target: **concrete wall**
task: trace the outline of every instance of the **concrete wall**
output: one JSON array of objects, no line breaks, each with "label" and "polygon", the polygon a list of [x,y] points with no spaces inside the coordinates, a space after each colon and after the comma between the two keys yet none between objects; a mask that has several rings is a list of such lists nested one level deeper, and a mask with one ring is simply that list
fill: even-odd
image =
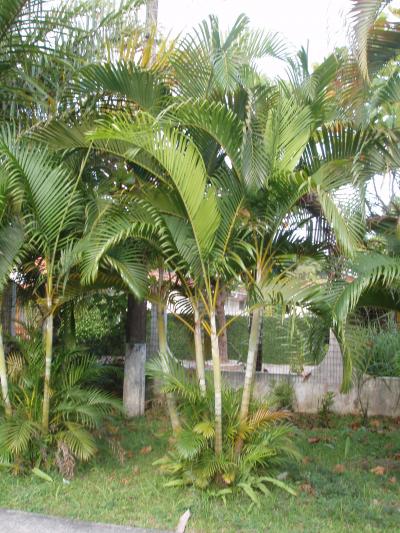
[{"label": "concrete wall", "polygon": [[[355,414],[360,413],[360,399],[362,405],[367,407],[368,414],[372,416],[380,415],[395,417],[400,416],[400,378],[375,378],[368,376],[364,376],[360,387],[354,386],[348,394],[341,394],[340,390],[343,368],[340,348],[333,333],[331,332],[329,348],[326,356],[319,366],[309,367],[306,374],[302,375],[290,374],[285,367],[285,372],[277,373],[278,365],[274,366],[274,372],[256,372],[254,396],[261,399],[270,393],[276,383],[285,380],[292,384],[296,395],[296,410],[300,412],[313,413],[318,411],[319,401],[326,392],[331,391],[335,393],[333,411],[342,414]],[[244,377],[244,371],[224,371],[223,376],[225,381],[235,387],[243,387]]]}]

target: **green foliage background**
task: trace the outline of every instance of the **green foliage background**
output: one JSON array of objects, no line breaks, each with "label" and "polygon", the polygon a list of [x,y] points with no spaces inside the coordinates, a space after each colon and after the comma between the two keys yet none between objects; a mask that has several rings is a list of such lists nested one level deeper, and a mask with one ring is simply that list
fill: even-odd
[{"label": "green foliage background", "polygon": [[[126,294],[102,294],[94,296],[76,311],[76,329],[78,345],[88,348],[91,353],[100,356],[106,355],[119,356],[124,355],[126,308]],[[291,336],[291,329],[293,325],[288,318],[283,319],[277,314],[272,316],[265,316],[263,324],[263,361],[267,363],[286,364],[293,365],[322,360],[327,348],[327,328],[322,324],[317,325],[308,319],[297,317],[293,334]],[[168,318],[168,340],[170,349],[177,359],[194,359],[194,346],[192,334],[188,328],[177,318],[170,314]],[[228,338],[229,358],[245,362],[247,354],[249,335],[249,322],[247,317],[239,317],[228,326]],[[205,349],[207,358],[211,358],[209,343],[205,335]],[[150,311],[148,311],[147,322],[147,339],[150,340]],[[312,346],[311,342],[319,332],[316,346]]]},{"label": "green foliage background", "polygon": [[[314,364],[320,362],[326,353],[328,342],[328,328],[320,319],[316,320],[311,317],[297,317],[294,326],[291,320],[277,313],[271,316],[265,316],[263,323],[263,362],[273,364],[289,364],[295,369],[307,363]],[[78,308],[76,314],[76,329],[78,346],[86,347],[93,355],[101,356],[105,355],[120,356],[124,355],[126,308],[126,294],[97,294]],[[389,320],[384,327],[372,323],[362,329],[362,335],[368,339],[362,365],[369,374],[377,376],[400,376],[400,335],[394,320]],[[171,351],[177,359],[194,359],[194,346],[191,332],[181,321],[172,315],[168,315],[168,340]],[[229,358],[245,362],[247,352],[249,333],[248,317],[239,317],[228,327],[228,336]],[[210,349],[207,336],[205,336],[205,345],[206,357],[210,359]],[[147,324],[147,339],[150,340],[150,311],[148,311]]]}]

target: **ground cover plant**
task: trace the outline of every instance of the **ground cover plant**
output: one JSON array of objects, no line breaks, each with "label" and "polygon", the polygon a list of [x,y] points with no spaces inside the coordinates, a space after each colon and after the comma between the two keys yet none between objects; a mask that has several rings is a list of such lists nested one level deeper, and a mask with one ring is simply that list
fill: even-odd
[{"label": "ground cover plant", "polygon": [[[191,533],[244,531],[249,532],[270,531],[274,533],[299,532],[316,533],[358,531],[368,532],[381,531],[394,532],[398,530],[400,485],[400,421],[376,418],[370,419],[367,427],[362,426],[360,417],[333,417],[330,428],[320,427],[318,417],[309,415],[295,416],[293,432],[302,454],[302,460],[282,470],[285,481],[296,489],[297,498],[273,487],[270,494],[260,498],[260,506],[252,505],[248,497],[242,493],[226,496],[226,502],[209,492],[190,487],[164,487],[168,479],[155,468],[152,463],[164,455],[169,446],[170,432],[168,418],[150,410],[145,418],[118,424],[110,422],[105,426],[109,436],[101,441],[101,453],[89,464],[79,466],[70,484],[64,484],[59,473],[51,472],[53,483],[33,477],[16,477],[4,470],[0,470],[0,506],[82,519],[118,523],[137,526],[174,529],[181,515],[187,508],[191,508],[192,516],[187,529]],[[107,440],[111,434],[125,451],[117,453]]]}]

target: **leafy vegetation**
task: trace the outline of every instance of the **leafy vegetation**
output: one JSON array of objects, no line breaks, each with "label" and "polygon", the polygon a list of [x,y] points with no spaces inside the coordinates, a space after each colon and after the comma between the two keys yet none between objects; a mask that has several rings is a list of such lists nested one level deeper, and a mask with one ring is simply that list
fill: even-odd
[{"label": "leafy vegetation", "polygon": [[255,402],[251,405],[248,421],[241,424],[238,416],[240,409],[242,391],[225,386],[222,390],[223,434],[222,453],[216,458],[213,453],[213,441],[215,434],[215,425],[213,421],[213,395],[212,384],[208,383],[207,392],[204,396],[195,381],[189,381],[179,365],[169,365],[168,373],[159,359],[149,364],[149,372],[151,376],[162,380],[165,392],[174,395],[177,400],[177,407],[182,419],[184,426],[177,434],[173,448],[165,457],[156,462],[164,472],[173,477],[168,486],[193,485],[200,488],[216,485],[221,487],[219,494],[224,497],[235,490],[243,490],[255,504],[259,505],[259,493],[269,494],[268,485],[275,485],[295,495],[294,490],[275,477],[280,468],[290,459],[296,459],[300,456],[290,440],[291,426],[287,423],[289,416],[288,412],[275,410],[266,403]]},{"label": "leafy vegetation", "polygon": [[372,325],[367,329],[367,347],[365,356],[365,360],[367,364],[366,373],[373,376],[395,376],[400,377],[400,336],[398,330],[397,324],[389,318],[389,323],[383,327],[378,324]]},{"label": "leafy vegetation", "polygon": [[48,470],[57,464],[61,472],[67,472],[66,477],[72,477],[74,473],[75,460],[86,461],[96,453],[97,447],[93,431],[98,429],[106,416],[121,411],[121,403],[110,394],[100,390],[96,384],[107,370],[98,364],[94,357],[79,351],[70,352],[60,351],[56,352],[53,365],[52,389],[49,419],[49,431],[44,431],[41,423],[43,394],[44,368],[44,356],[40,331],[28,328],[26,338],[14,339],[13,348],[7,359],[9,382],[10,387],[9,396],[13,414],[11,418],[1,412],[0,427],[0,458],[3,465],[7,465],[14,473],[28,473],[32,468]]},{"label": "leafy vegetation", "polygon": [[335,393],[331,391],[328,391],[321,397],[318,403],[318,413],[321,425],[325,427],[329,427],[333,412],[332,408],[334,403]]},{"label": "leafy vegetation", "polygon": [[273,406],[279,409],[285,409],[290,411],[294,411],[295,407],[296,398],[294,389],[292,384],[287,381],[283,380],[275,384],[270,395],[269,400]]},{"label": "leafy vegetation", "polygon": [[[366,430],[357,418],[333,418],[331,428],[320,428],[313,416],[293,418],[294,434],[303,457],[301,463],[292,463],[280,473],[288,472],[284,482],[296,488],[297,498],[271,486],[270,495],[260,497],[260,507],[252,506],[248,497],[242,492],[226,495],[225,501],[211,492],[191,487],[172,487],[166,490],[167,477],[158,474],[153,462],[165,454],[169,447],[169,420],[151,411],[145,417],[110,427],[127,453],[122,463],[105,441],[100,441],[101,453],[88,465],[79,465],[73,482],[64,484],[60,475],[51,473],[54,482],[50,483],[35,477],[16,477],[0,469],[0,506],[86,520],[123,524],[128,526],[175,529],[181,515],[190,507],[192,515],[188,527],[190,531],[201,532],[261,531],[266,528],[275,533],[284,533],[301,529],[314,533],[344,532],[351,530],[394,532],[398,529],[398,508],[399,476],[395,455],[400,452],[398,427],[394,421],[378,419]],[[382,476],[370,471],[378,466],[385,467]],[[352,442],[346,458],[345,453],[347,438]],[[337,464],[344,467],[337,472]]]}]

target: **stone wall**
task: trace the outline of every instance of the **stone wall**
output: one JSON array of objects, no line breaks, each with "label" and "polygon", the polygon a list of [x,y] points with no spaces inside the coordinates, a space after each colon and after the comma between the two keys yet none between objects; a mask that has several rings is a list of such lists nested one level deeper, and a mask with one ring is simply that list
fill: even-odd
[{"label": "stone wall", "polygon": [[[304,375],[293,374],[282,368],[286,372],[279,372],[279,366],[275,364],[273,372],[256,372],[254,395],[261,400],[270,392],[276,383],[285,380],[292,384],[296,395],[296,410],[300,412],[311,413],[317,412],[320,400],[326,392],[331,391],[335,393],[333,411],[342,414],[359,414],[362,406],[367,409],[368,415],[375,416],[379,415],[395,417],[400,416],[400,378],[375,378],[365,375],[362,380],[355,384],[348,394],[340,394],[340,388],[343,370],[342,357],[339,345],[332,331],[328,351],[323,361],[318,366],[310,367]],[[225,381],[235,387],[243,387],[244,377],[244,371],[224,371],[223,376]]]}]

